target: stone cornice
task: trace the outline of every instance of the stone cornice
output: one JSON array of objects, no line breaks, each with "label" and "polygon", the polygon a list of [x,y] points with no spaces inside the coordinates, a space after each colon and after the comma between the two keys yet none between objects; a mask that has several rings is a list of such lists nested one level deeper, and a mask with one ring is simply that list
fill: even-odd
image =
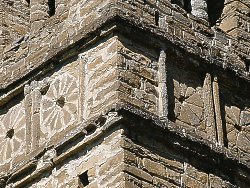
[{"label": "stone cornice", "polygon": [[[13,169],[7,174],[1,177],[0,180],[5,180],[7,184],[10,184],[15,187],[21,187],[41,177],[43,173],[53,171],[51,170],[82,150],[87,146],[90,145],[100,139],[102,139],[105,134],[116,129],[131,129],[137,132],[144,132],[147,134],[152,134],[152,138],[160,138],[167,148],[177,150],[189,159],[192,155],[192,160],[202,164],[207,167],[206,171],[221,176],[221,174],[228,174],[228,177],[222,177],[232,182],[235,176],[239,177],[246,182],[249,182],[248,175],[249,163],[237,159],[230,151],[230,150],[197,136],[184,131],[178,124],[166,120],[160,119],[152,114],[145,112],[130,105],[120,104],[115,107],[116,111],[112,111],[111,113],[116,115],[106,119],[101,126],[97,126],[94,119],[80,124],[75,128],[70,130],[63,140],[57,143],[52,143],[45,148],[41,150],[23,164]],[[49,160],[44,166],[39,165],[39,161],[46,152],[51,152],[52,151],[56,152]],[[124,133],[126,137],[130,138],[125,131]],[[26,173],[25,177],[21,176]],[[144,128],[146,125],[147,129]]]}]

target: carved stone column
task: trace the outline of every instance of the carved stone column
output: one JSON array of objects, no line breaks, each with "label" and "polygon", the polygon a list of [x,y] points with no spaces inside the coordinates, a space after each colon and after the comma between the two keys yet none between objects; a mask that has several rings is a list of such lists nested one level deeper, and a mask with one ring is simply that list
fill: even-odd
[{"label": "carved stone column", "polygon": [[30,95],[31,89],[29,85],[26,85],[24,89],[25,99],[24,98],[25,110],[26,126],[26,153],[29,153],[31,150],[31,114],[32,100],[31,93]]},{"label": "carved stone column", "polygon": [[31,123],[33,136],[32,139],[32,147],[34,150],[39,146],[40,134],[40,107],[41,97],[41,93],[39,89],[40,88],[35,88],[32,93],[32,112]]},{"label": "carved stone column", "polygon": [[204,112],[204,119],[206,123],[206,127],[208,134],[208,139],[213,141],[216,142],[217,140],[217,136],[215,120],[215,113],[213,101],[213,87],[211,74],[207,73],[205,78],[204,85],[204,107],[205,105]]},{"label": "carved stone column", "polygon": [[217,135],[218,143],[221,145],[225,144],[224,143],[223,131],[221,115],[220,103],[219,92],[219,87],[218,80],[217,76],[215,76],[213,82],[213,90],[214,104],[216,120]]},{"label": "carved stone column", "polygon": [[163,49],[160,53],[158,69],[158,76],[159,86],[158,84],[159,90],[159,96],[158,105],[160,117],[165,119],[166,117],[167,119],[167,111],[168,107],[167,102],[167,97],[166,78],[166,67],[165,69],[166,63],[166,53]]},{"label": "carved stone column", "polygon": [[80,54],[78,55],[79,63],[79,97],[78,106],[79,110],[78,121],[80,123],[85,120],[86,117],[83,115],[87,115],[85,114],[84,113],[85,108],[84,110],[85,92],[85,65],[87,61],[87,60],[84,55],[85,54]]}]

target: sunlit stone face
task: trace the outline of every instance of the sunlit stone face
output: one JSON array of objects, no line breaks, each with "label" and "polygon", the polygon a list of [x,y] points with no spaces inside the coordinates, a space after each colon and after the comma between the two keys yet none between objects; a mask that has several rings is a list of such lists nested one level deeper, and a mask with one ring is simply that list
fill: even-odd
[{"label": "sunlit stone face", "polygon": [[22,104],[18,104],[7,112],[7,114],[0,116],[0,154],[1,152],[0,159],[0,164],[8,162],[11,158],[15,158],[17,155],[21,155],[24,154],[25,150],[25,130],[26,126],[25,115],[25,111]]}]

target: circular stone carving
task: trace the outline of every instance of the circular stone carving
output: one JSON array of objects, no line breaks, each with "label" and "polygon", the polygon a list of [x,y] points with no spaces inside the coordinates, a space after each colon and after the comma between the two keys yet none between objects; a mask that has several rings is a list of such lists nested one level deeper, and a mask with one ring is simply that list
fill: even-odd
[{"label": "circular stone carving", "polygon": [[76,79],[72,76],[66,73],[64,73],[53,80],[46,94],[42,96],[41,109],[41,129],[44,134],[47,134],[56,130],[59,130],[66,127],[71,124],[75,122],[76,118],[78,101],[78,87]]},{"label": "circular stone carving", "polygon": [[26,122],[25,121],[25,113],[24,109],[21,104],[20,104],[8,110],[7,114],[0,116],[0,163],[4,162],[8,162],[8,159],[10,159],[17,155],[21,155],[24,151],[25,135]]}]

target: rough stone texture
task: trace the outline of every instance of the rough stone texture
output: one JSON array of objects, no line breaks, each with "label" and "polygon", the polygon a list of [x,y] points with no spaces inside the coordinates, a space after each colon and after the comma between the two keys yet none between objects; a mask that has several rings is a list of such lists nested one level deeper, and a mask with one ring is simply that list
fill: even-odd
[{"label": "rough stone texture", "polygon": [[97,0],[93,1],[81,0],[68,1],[58,0],[54,5],[52,0],[10,1],[3,0],[0,4],[0,28],[0,187],[228,187],[249,187],[250,151],[250,72],[250,40],[249,19],[250,5],[248,1],[180,0],[145,0]]},{"label": "rough stone texture", "polygon": [[207,0],[191,0],[191,2],[192,12],[191,12],[193,15],[198,17],[199,18],[206,20],[208,20],[208,15]]},{"label": "rough stone texture", "polygon": [[11,44],[12,42],[12,48],[14,48],[14,45],[18,45],[19,41],[29,30],[29,15],[30,11],[28,2],[25,0],[12,0],[6,1],[8,0],[2,0],[0,3],[1,7],[0,11],[1,15],[1,21],[0,26],[1,30],[0,41],[0,46],[6,46]]}]

